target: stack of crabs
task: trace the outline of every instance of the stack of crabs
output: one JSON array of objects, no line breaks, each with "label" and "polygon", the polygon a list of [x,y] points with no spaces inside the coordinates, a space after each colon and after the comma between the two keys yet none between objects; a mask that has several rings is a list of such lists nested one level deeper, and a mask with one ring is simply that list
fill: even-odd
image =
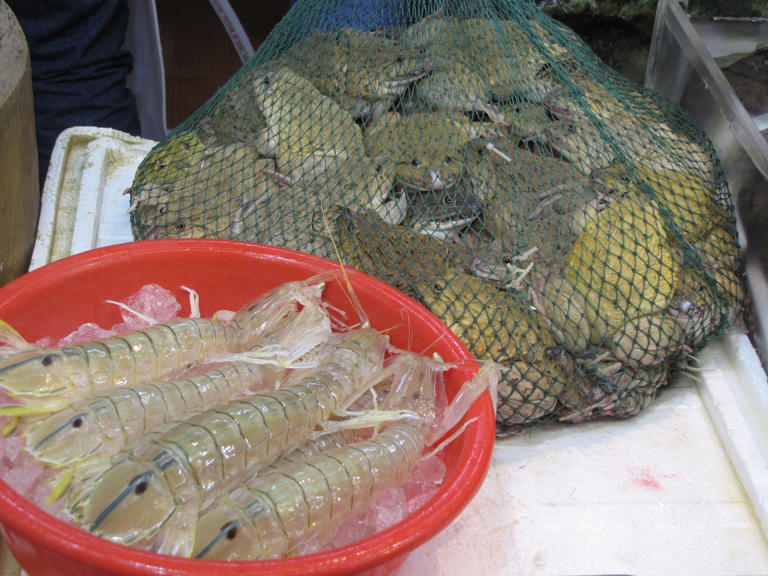
[{"label": "stack of crabs", "polygon": [[329,27],[324,16],[333,2],[296,6],[276,27],[251,61],[218,93],[148,155],[139,168],[130,193],[132,225],[136,238],[205,237],[238,239],[281,246],[332,258],[382,279],[425,304],[457,334],[476,357],[499,363],[503,374],[499,389],[497,421],[500,433],[543,420],[580,421],[601,416],[624,417],[638,413],[705,342],[735,321],[742,308],[742,283],[732,202],[715,152],[698,125],[676,105],[618,75],[602,63],[575,34],[528,2],[413,3],[401,26],[368,30]]}]

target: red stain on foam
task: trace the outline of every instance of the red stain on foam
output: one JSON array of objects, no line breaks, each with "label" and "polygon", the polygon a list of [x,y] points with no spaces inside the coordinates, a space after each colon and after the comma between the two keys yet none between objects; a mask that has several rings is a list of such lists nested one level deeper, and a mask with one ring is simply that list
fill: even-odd
[{"label": "red stain on foam", "polygon": [[632,479],[633,483],[649,489],[660,490],[662,487],[660,483],[650,472],[649,468],[645,468],[635,472]]}]

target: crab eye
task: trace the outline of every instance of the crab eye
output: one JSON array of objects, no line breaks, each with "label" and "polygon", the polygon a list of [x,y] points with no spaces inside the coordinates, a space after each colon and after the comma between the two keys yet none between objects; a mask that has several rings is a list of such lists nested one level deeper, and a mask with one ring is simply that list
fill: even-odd
[{"label": "crab eye", "polygon": [[546,353],[547,357],[552,358],[556,358],[561,354],[563,353],[563,349],[559,346],[551,346],[546,348]]},{"label": "crab eye", "polygon": [[383,169],[383,165],[381,164],[377,164],[375,168],[375,171],[378,175]]},{"label": "crab eye", "polygon": [[447,163],[451,163],[452,161],[452,157],[450,156],[446,156],[445,158],[445,162]]},{"label": "crab eye", "polygon": [[411,164],[414,166],[419,166],[420,162],[418,159],[415,158],[411,160]]},{"label": "crab eye", "polygon": [[42,358],[41,362],[43,366],[50,366],[53,362],[53,356],[51,355],[47,355]]},{"label": "crab eye", "polygon": [[399,55],[396,60],[398,64],[399,63],[403,63],[404,61],[404,57],[401,55]]},{"label": "crab eye", "polygon": [[185,222],[183,221],[179,221],[174,225],[175,229],[177,232],[181,232],[185,230],[187,226]]}]

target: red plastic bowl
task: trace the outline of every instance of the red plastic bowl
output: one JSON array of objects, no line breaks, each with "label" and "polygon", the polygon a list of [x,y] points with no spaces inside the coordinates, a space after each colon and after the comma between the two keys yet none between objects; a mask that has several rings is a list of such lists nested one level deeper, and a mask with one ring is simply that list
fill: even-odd
[{"label": "red plastic bowl", "polygon": [[[421,508],[396,525],[359,542],[330,551],[286,559],[245,562],[217,562],[166,556],[125,547],[96,537],[44,513],[0,480],[0,521],[2,533],[13,555],[30,575],[209,575],[343,575],[375,570],[378,575],[399,566],[409,552],[431,538],[453,520],[475,494],[488,472],[496,428],[490,394],[484,394],[464,417],[478,420],[442,452],[448,473],[438,493]],[[217,240],[162,240],[131,243],[97,249],[63,259],[31,272],[0,288],[0,317],[31,341],[47,336],[58,339],[88,320],[109,327],[120,321],[119,309],[103,303],[104,299],[122,300],[147,283],[156,283],[175,293],[180,303],[188,301],[182,285],[194,288],[199,293],[202,315],[209,316],[219,309],[236,309],[276,285],[339,267],[333,262],[292,251],[248,243]],[[447,361],[469,361],[465,368],[448,372],[446,380],[449,394],[455,393],[463,381],[472,376],[477,367],[463,344],[429,311],[393,288],[369,276],[349,270],[349,279],[374,328],[388,330],[393,345],[421,352],[437,352]],[[352,308],[342,284],[330,281],[325,293],[327,300],[352,314]]]}]

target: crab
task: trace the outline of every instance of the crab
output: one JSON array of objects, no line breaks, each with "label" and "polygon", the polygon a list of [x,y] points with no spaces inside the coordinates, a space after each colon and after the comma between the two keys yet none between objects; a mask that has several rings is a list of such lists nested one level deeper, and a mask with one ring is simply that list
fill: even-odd
[{"label": "crab", "polygon": [[291,47],[283,58],[291,67],[311,80],[320,91],[334,99],[355,118],[365,123],[372,121],[391,107],[394,102],[411,84],[427,75],[432,70],[432,61],[422,52],[403,44],[384,34],[346,28],[330,32],[314,31]]},{"label": "crab", "polygon": [[284,66],[266,66],[253,75],[253,97],[265,119],[268,138],[274,140],[278,169],[284,171],[301,162],[309,155],[318,154],[357,156],[365,155],[361,131],[351,115],[330,98],[321,93],[310,81]]}]

